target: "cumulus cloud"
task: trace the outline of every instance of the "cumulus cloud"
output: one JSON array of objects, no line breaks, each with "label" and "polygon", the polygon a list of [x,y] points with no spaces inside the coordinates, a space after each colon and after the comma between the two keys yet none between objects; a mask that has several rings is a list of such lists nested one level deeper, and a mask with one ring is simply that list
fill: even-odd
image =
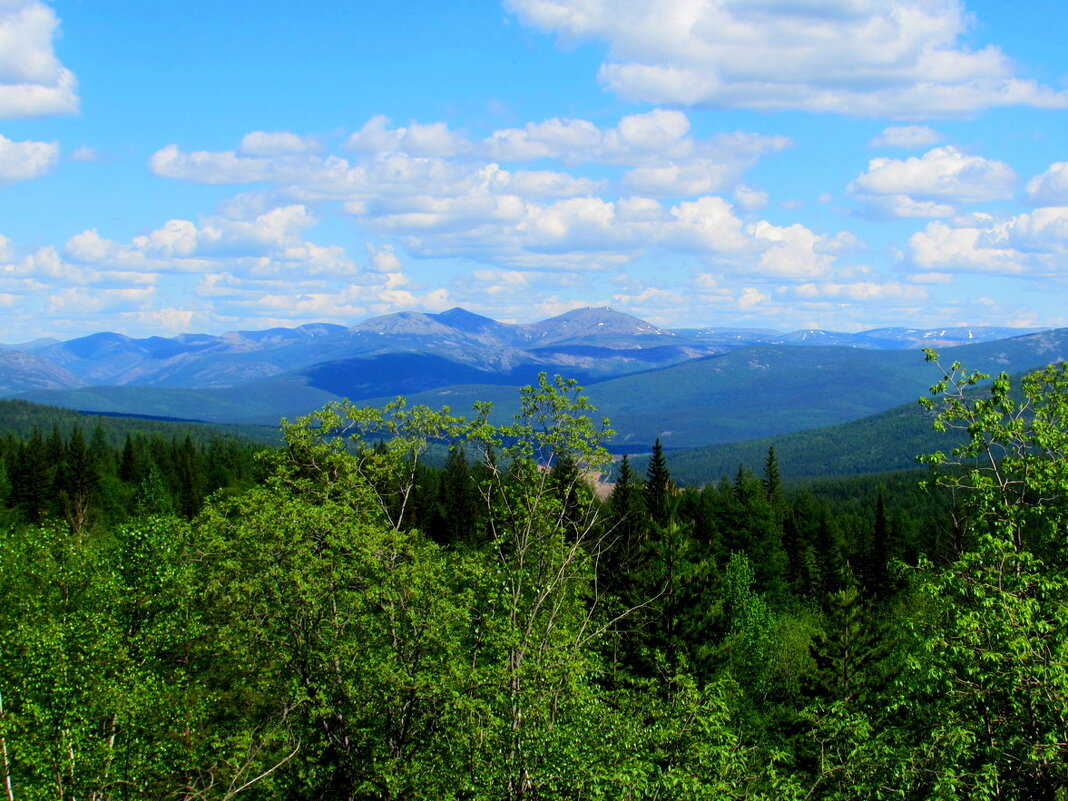
[{"label": "cumulus cloud", "polygon": [[150,167],[158,176],[209,184],[241,183],[266,180],[272,173],[272,163],[263,159],[243,157],[232,151],[222,152],[197,151],[184,154],[176,144],[171,144],[154,153],[150,160]]},{"label": "cumulus cloud", "polygon": [[870,145],[874,147],[880,147],[910,149],[917,149],[937,144],[944,138],[938,132],[927,126],[917,125],[893,126],[885,128],[878,136],[871,140]]},{"label": "cumulus cloud", "polygon": [[869,161],[868,170],[849,184],[848,191],[870,211],[894,217],[939,217],[953,214],[958,204],[983,202],[1011,197],[1018,180],[1015,172],[1005,163],[963,153],[952,147],[935,148],[920,157],[913,157],[903,160],[876,158]]},{"label": "cumulus cloud", "polygon": [[808,0],[800,4],[771,0],[640,0],[623,4],[606,0],[506,0],[506,5],[525,23],[559,35],[563,39],[597,39],[606,42],[610,51],[598,74],[602,84],[627,99],[657,103],[760,109],[796,109],[870,116],[922,117],[962,115],[995,106],[1024,105],[1048,108],[1068,108],[1068,94],[1016,77],[1010,60],[995,46],[972,50],[958,41],[970,22],[958,0]]},{"label": "cumulus cloud", "polygon": [[154,284],[157,277],[152,271],[128,269],[123,265],[111,265],[101,268],[72,262],[63,258],[55,248],[47,245],[19,259],[0,265],[0,280],[7,288],[31,291],[46,288],[51,282],[60,285],[92,285],[114,287],[137,285],[141,286]]},{"label": "cumulus cloud", "polygon": [[799,224],[782,227],[761,220],[747,229],[753,236],[767,245],[760,256],[756,269],[760,275],[797,279],[826,276],[830,275],[835,258],[833,254],[834,245],[827,246],[827,240]]},{"label": "cumulus cloud", "polygon": [[1044,172],[1028,181],[1025,192],[1026,199],[1030,204],[1038,206],[1047,205],[1068,205],[1068,162],[1058,162],[1053,164]]},{"label": "cumulus cloud", "polygon": [[[464,140],[441,123],[393,128],[385,117],[374,117],[345,143],[355,153],[348,158],[312,152],[303,139],[290,134],[250,133],[234,151],[185,151],[172,144],[153,154],[149,165],[159,175],[202,184],[263,183],[267,186],[227,202],[223,207],[239,218],[264,214],[266,198],[304,207],[333,203],[377,234],[397,240],[416,258],[461,257],[514,269],[547,270],[586,270],[619,267],[653,248],[681,248],[699,254],[746,253],[754,265],[762,252],[778,245],[746,232],[727,201],[713,193],[733,191],[738,207],[753,211],[767,202],[767,194],[739,183],[743,172],[763,156],[791,145],[790,139],[738,131],[707,138],[693,137],[688,117],[680,111],[658,109],[621,118],[615,126],[602,128],[588,121],[556,119],[495,132],[479,141]],[[196,258],[205,258],[209,230],[190,231],[190,223],[152,235],[196,248]],[[527,170],[524,162],[545,160],[557,163]],[[133,242],[147,256],[152,248]],[[596,169],[597,178],[587,176],[590,164]]]},{"label": "cumulus cloud", "polygon": [[953,225],[940,221],[929,223],[925,229],[913,235],[909,241],[909,256],[913,264],[932,273],[973,272],[1063,277],[1064,258],[1068,253],[1068,207],[1045,207],[1004,219],[980,213],[957,221]]},{"label": "cumulus cloud", "polygon": [[15,142],[0,135],[0,185],[37,178],[51,170],[59,159],[59,146],[56,142],[50,143],[29,141]]},{"label": "cumulus cloud", "polygon": [[883,283],[867,281],[863,282],[839,283],[834,282],[808,283],[797,286],[793,290],[797,296],[809,299],[843,299],[853,301],[908,300],[925,299],[928,295],[927,288],[894,281]]},{"label": "cumulus cloud", "polygon": [[64,289],[49,297],[47,308],[48,314],[66,314],[70,312],[81,315],[92,313],[111,312],[145,308],[153,301],[155,294],[155,287],[112,289],[73,287]]},{"label": "cumulus cloud", "polygon": [[648,112],[624,116],[614,128],[602,129],[588,120],[555,118],[517,128],[497,130],[479,144],[479,151],[486,157],[505,162],[557,159],[567,164],[597,163],[656,167],[697,160],[705,165],[719,165],[720,169],[742,169],[755,163],[761,156],[783,150],[793,142],[787,137],[739,132],[720,134],[707,139],[696,139],[690,135],[690,122],[686,114],[677,110],[654,109]]},{"label": "cumulus cloud", "polygon": [[312,138],[300,136],[289,132],[270,132],[256,131],[245,135],[242,139],[238,150],[242,155],[251,156],[271,156],[317,152],[320,148],[318,141]]},{"label": "cumulus cloud", "polygon": [[391,128],[389,119],[383,115],[375,115],[361,129],[349,136],[344,145],[349,149],[361,152],[395,151],[417,156],[432,156],[443,157],[459,155],[471,149],[471,144],[461,135],[452,131],[442,122],[423,124],[414,123],[406,127]]},{"label": "cumulus cloud", "polygon": [[53,44],[59,22],[53,10],[41,0],[5,0],[0,6],[0,118],[32,117],[45,115],[74,113],[78,111],[77,81],[73,73],[61,64],[55,54]]},{"label": "cumulus cloud", "polygon": [[742,208],[748,211],[754,211],[758,210],[766,205],[769,197],[767,192],[762,190],[744,185],[738,185],[734,191],[734,198],[736,203]]},{"label": "cumulus cloud", "polygon": [[95,230],[84,231],[68,240],[63,251],[67,258],[77,263],[94,266],[111,266],[119,269],[201,273],[223,270],[261,276],[282,275],[295,277],[325,275],[333,276],[354,274],[359,271],[342,247],[323,246],[305,240],[303,234],[316,220],[302,204],[271,209],[250,219],[209,218],[199,224],[186,220],[170,220],[158,229],[134,237],[126,244],[102,238]]}]

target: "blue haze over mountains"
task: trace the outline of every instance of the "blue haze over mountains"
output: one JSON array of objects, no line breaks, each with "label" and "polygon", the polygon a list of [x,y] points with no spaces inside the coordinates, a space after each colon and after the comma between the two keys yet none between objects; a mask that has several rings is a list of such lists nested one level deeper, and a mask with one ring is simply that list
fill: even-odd
[{"label": "blue haze over mountains", "polygon": [[703,445],[779,434],[854,420],[915,399],[938,377],[917,348],[931,344],[976,370],[1020,372],[1068,356],[1068,329],[1032,333],[1010,328],[878,329],[852,334],[811,330],[788,332],[732,328],[665,329],[608,308],[582,308],[534,324],[506,324],[458,308],[436,314],[402,312],[369,319],[353,327],[325,324],[211,335],[198,334],[132,339],[115,333],[100,333],[63,342],[43,340],[0,348],[0,394],[89,411],[143,414],[213,421],[275,423],[279,417],[302,415],[337,397],[379,404],[401,393],[414,402],[466,411],[475,399],[495,400],[502,418],[515,409],[516,387],[532,382],[541,371],[575,377],[585,386],[595,405],[613,421],[616,449],[638,451],[659,435],[670,448]]}]

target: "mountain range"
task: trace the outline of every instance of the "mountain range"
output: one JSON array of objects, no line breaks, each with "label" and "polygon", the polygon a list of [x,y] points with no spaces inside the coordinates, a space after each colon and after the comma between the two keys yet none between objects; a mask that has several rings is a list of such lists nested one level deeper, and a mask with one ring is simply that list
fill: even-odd
[{"label": "mountain range", "polygon": [[640,451],[659,436],[669,448],[705,445],[776,435],[855,420],[915,399],[939,377],[917,349],[930,344],[975,370],[1020,372],[1068,355],[1068,329],[1038,332],[1007,328],[880,328],[853,334],[812,330],[790,332],[732,328],[666,329],[609,308],[584,308],[531,324],[509,324],[457,308],[439,313],[400,312],[370,319],[351,327],[323,323],[265,330],[136,339],[113,333],[99,333],[66,341],[44,340],[0,347],[0,394],[87,411],[143,414],[219,422],[268,423],[306,413],[337,397],[381,404],[401,393],[413,401],[465,411],[474,400],[494,400],[503,418],[516,407],[517,390],[544,371],[576,378],[617,430],[614,449]]}]

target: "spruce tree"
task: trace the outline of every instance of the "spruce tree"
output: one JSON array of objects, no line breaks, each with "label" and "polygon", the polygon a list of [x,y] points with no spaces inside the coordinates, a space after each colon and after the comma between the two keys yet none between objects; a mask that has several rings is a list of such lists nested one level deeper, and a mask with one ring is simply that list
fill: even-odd
[{"label": "spruce tree", "polygon": [[12,506],[19,509],[31,523],[40,523],[46,515],[52,499],[52,481],[46,446],[39,430],[35,427],[29,440],[22,444],[10,479],[11,483],[10,499]]},{"label": "spruce tree", "polygon": [[658,437],[654,444],[643,490],[646,508],[653,523],[658,526],[666,526],[671,516],[670,499],[672,488],[671,478],[663,452],[661,441]]},{"label": "spruce tree", "polygon": [[46,445],[46,453],[47,463],[54,477],[55,472],[61,464],[65,455],[65,445],[58,424],[53,424],[52,431]]},{"label": "spruce tree", "polygon": [[180,512],[188,519],[195,517],[202,505],[205,493],[203,477],[197,451],[190,437],[186,436],[180,444],[176,442],[173,449],[178,491],[177,495]]},{"label": "spruce tree", "polygon": [[128,432],[125,440],[119,466],[119,477],[123,482],[135,484],[140,482],[142,470],[139,463],[137,450],[135,448],[133,439]]},{"label": "spruce tree", "polygon": [[885,595],[891,591],[888,564],[891,554],[891,528],[889,523],[883,486],[881,484],[878,489],[871,543],[867,553],[866,578],[868,592],[877,595]]},{"label": "spruce tree", "polygon": [[91,457],[80,428],[77,424],[73,429],[65,449],[64,459],[57,473],[56,484],[57,495],[64,516],[72,532],[80,532],[88,525],[96,500],[96,496],[99,486],[99,476],[96,463]]},{"label": "spruce tree", "polygon": [[845,587],[828,596],[823,628],[812,643],[811,652],[817,668],[813,680],[813,694],[828,700],[862,705],[877,700],[879,692],[887,685],[894,673],[890,658],[893,648],[888,632],[876,611],[865,603],[851,574],[847,573],[843,580]]},{"label": "spruce tree", "polygon": [[474,483],[466,456],[461,446],[455,443],[450,446],[446,466],[440,477],[439,507],[441,520],[439,525],[440,539],[447,543],[474,542],[478,539],[477,525],[479,504]]},{"label": "spruce tree", "polygon": [[781,502],[781,480],[779,468],[775,452],[774,444],[769,447],[766,459],[764,465],[764,472],[762,483],[768,500],[774,504]]},{"label": "spruce tree", "polygon": [[628,456],[624,455],[621,460],[612,492],[608,500],[607,529],[609,534],[606,541],[609,545],[599,567],[607,587],[621,596],[628,594],[631,583],[629,577],[637,572],[641,564],[645,517],[641,492],[641,483],[635,476],[630,464]]}]

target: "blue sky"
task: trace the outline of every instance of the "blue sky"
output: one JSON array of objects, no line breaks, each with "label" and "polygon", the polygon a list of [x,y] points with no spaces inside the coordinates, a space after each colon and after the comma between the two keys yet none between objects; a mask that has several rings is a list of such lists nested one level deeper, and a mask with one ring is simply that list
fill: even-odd
[{"label": "blue sky", "polygon": [[113,330],[136,336],[250,329],[324,321],[350,324],[383,312],[464,307],[502,320],[533,321],[577,306],[608,305],[663,325],[861,330],[886,325],[1068,326],[1068,57],[1062,43],[1068,10],[1061,2],[1002,3],[941,0],[480,0],[465,2],[336,2],[0,0],[0,342]]}]

